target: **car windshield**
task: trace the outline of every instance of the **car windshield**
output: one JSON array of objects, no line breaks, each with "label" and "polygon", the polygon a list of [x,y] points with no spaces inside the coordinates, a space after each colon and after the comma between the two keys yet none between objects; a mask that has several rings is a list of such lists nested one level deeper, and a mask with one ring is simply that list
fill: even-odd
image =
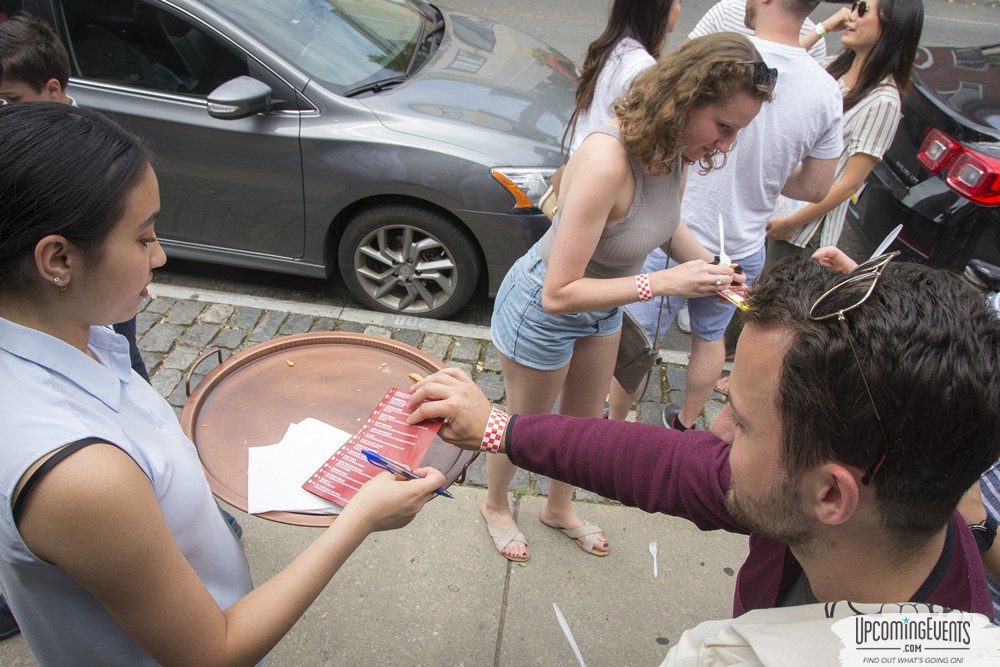
[{"label": "car windshield", "polygon": [[319,80],[338,93],[346,93],[382,81],[401,79],[420,66],[421,42],[432,27],[432,21],[414,4],[405,0],[212,0],[210,5],[312,78]]}]

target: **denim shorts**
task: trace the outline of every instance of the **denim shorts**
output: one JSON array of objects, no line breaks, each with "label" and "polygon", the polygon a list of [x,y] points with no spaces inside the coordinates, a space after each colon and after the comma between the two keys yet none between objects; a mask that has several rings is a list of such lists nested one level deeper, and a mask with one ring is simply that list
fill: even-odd
[{"label": "denim shorts", "polygon": [[622,307],[594,312],[554,315],[545,312],[541,306],[542,288],[547,268],[536,247],[532,247],[507,273],[496,296],[491,323],[491,341],[503,355],[521,365],[539,370],[557,370],[570,362],[576,340],[585,337],[615,334],[621,327]]},{"label": "denim shorts", "polygon": [[[650,301],[631,304],[627,306],[630,312],[646,330],[651,340],[656,336],[658,316],[660,317],[659,332],[660,344],[671,324],[687,300],[692,332],[704,340],[711,341],[718,340],[722,338],[736,308],[730,303],[714,296],[689,299],[678,297],[663,298],[662,316],[660,313],[661,298],[656,297]],[[764,247],[758,252],[746,257],[735,260],[743,267],[747,278],[747,284],[752,284],[760,273],[764,263],[766,251]],[[666,255],[661,249],[655,249],[645,260],[641,272],[648,273],[664,269],[666,265]],[[671,259],[669,267],[678,265]]]}]

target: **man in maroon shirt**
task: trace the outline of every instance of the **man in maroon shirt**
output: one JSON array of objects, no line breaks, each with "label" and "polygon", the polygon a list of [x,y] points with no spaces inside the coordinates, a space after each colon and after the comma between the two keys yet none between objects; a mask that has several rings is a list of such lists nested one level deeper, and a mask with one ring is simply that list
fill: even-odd
[{"label": "man in maroon shirt", "polygon": [[[756,284],[731,375],[730,400],[709,433],[672,431],[651,425],[550,415],[511,415],[499,448],[519,467],[571,483],[644,510],[688,518],[701,528],[750,533],[750,549],[736,585],[734,615],[752,609],[841,600],[860,602],[925,602],[993,616],[975,540],[955,509],[961,496],[1000,455],[1000,323],[982,298],[955,275],[899,261],[859,268],[845,277],[811,260],[798,259],[773,266]],[[465,449],[479,449],[492,407],[468,377],[452,369],[431,376],[415,386],[412,422],[434,417],[447,419],[439,434]]]}]

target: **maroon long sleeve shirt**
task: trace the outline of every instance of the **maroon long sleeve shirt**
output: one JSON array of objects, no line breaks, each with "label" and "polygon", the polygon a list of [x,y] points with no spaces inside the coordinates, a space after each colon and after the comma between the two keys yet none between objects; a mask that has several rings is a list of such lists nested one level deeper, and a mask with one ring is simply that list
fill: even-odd
[{"label": "maroon long sleeve shirt", "polygon": [[[688,519],[702,530],[720,529],[736,533],[748,533],[725,509],[725,495],[730,483],[729,446],[710,433],[701,431],[679,432],[652,425],[597,419],[583,419],[554,415],[513,415],[507,428],[506,443],[508,458],[521,468],[584,488],[629,506]],[[952,518],[940,561],[912,601],[925,602],[960,610],[981,613],[992,619],[992,607],[985,585],[985,577],[975,540],[957,512]],[[752,609],[774,607],[803,571],[788,546],[749,532],[749,555],[738,574],[734,602],[734,617]]]}]

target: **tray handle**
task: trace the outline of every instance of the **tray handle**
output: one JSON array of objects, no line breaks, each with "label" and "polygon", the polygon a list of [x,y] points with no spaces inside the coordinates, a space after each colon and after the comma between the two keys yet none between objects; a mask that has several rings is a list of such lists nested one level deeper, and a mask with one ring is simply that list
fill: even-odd
[{"label": "tray handle", "polygon": [[191,379],[198,366],[199,366],[213,354],[217,354],[218,358],[218,363],[221,365],[223,361],[221,348],[212,348],[203,354],[192,364],[187,373],[185,379],[185,384],[186,396],[190,397],[191,393]]},{"label": "tray handle", "polygon": [[481,453],[481,451],[477,451],[462,468],[462,471],[456,479],[454,483],[464,484],[466,478],[466,474],[469,467],[478,457]]}]

